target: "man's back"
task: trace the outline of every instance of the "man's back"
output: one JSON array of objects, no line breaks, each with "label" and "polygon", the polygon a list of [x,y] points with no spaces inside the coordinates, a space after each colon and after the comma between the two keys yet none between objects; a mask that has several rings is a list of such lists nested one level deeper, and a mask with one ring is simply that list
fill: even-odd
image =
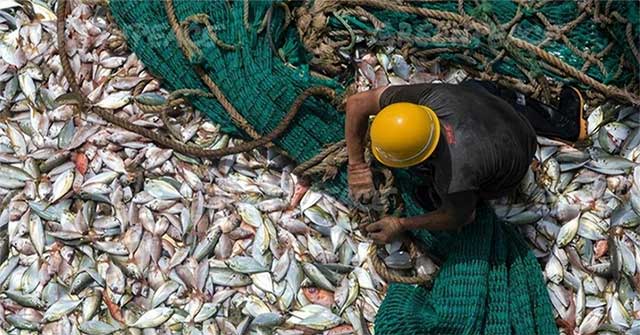
[{"label": "man's back", "polygon": [[517,185],[524,175],[535,152],[536,144],[535,132],[524,116],[514,110],[508,103],[484,90],[481,86],[470,83],[464,83],[459,85],[439,84],[425,84],[394,86],[386,88],[379,99],[380,108],[399,102],[411,102],[429,107],[436,113],[441,123],[441,141],[434,155],[425,162],[435,169],[435,188],[440,195],[468,191],[476,191],[487,199],[500,196]]}]

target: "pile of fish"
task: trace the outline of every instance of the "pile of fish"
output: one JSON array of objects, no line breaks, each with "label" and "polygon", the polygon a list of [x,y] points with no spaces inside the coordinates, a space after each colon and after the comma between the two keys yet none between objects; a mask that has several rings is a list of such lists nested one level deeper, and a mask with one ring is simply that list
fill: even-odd
[{"label": "pile of fish", "polygon": [[[144,138],[111,125],[92,114],[78,113],[72,105],[57,104],[68,90],[55,44],[56,33],[53,6],[44,2],[0,1],[0,90],[4,117],[0,126],[0,334],[334,334],[372,334],[374,318],[384,296],[386,283],[376,274],[367,258],[370,242],[359,233],[345,206],[327,195],[297,186],[290,161],[271,150],[256,150],[210,162],[155,146]],[[496,201],[496,210],[511,223],[520,226],[542,264],[559,323],[566,334],[640,333],[640,299],[640,237],[638,230],[640,207],[640,131],[638,110],[608,105],[595,108],[588,118],[593,145],[580,150],[541,137],[537,160],[522,185],[522,198]],[[67,26],[70,61],[85,94],[98,106],[115,109],[117,115],[152,130],[164,127],[158,115],[140,111],[134,101],[160,99],[168,95],[134,55],[109,48],[115,37],[107,27],[105,8],[74,2]],[[362,52],[357,72],[359,89],[409,82],[458,82],[466,77],[463,71],[434,71],[413,67],[391,48],[374,53]],[[177,117],[171,136],[205,147],[220,148],[238,143],[196,111]],[[389,255],[384,261],[392,268],[416,267],[419,273],[434,274],[436,267],[426,256],[411,260],[397,242],[384,246]],[[133,88],[143,84],[142,93],[134,96]]]},{"label": "pile of fish", "polygon": [[[640,334],[640,191],[640,111],[639,107],[619,106],[608,103],[597,107],[590,106],[587,122],[590,137],[587,143],[578,143],[576,147],[538,136],[538,147],[534,161],[520,187],[517,197],[501,199],[492,203],[497,215],[510,223],[519,227],[542,264],[551,302],[555,310],[555,317],[563,334]],[[442,71],[436,63],[429,70],[408,64],[398,50],[388,47],[380,53],[365,53],[359,59],[358,73],[360,89],[364,90],[389,85],[429,82],[434,83],[440,82],[458,84],[468,77],[463,70]]]}]

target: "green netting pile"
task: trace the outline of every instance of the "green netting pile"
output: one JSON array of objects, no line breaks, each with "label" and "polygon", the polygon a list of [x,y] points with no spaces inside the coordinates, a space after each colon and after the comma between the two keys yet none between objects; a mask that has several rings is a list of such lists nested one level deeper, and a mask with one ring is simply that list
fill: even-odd
[{"label": "green netting pile", "polygon": [[373,41],[378,45],[390,45],[403,50],[403,54],[415,65],[428,65],[436,59],[464,66],[468,70],[487,79],[498,79],[537,96],[545,90],[545,78],[552,78],[554,88],[563,83],[578,85],[583,89],[592,88],[588,93],[591,97],[600,99],[614,96],[638,104],[640,89],[640,4],[636,1],[521,1],[503,0],[481,1],[435,1],[405,2],[373,0],[339,1],[313,1],[298,9],[298,14],[310,22],[298,26],[306,47],[315,57],[310,61],[329,73],[341,72],[344,59],[332,49],[339,48],[346,52],[353,47],[353,40]]},{"label": "green netting pile", "polygon": [[[355,10],[372,11],[379,21],[375,26],[363,19],[364,13],[339,12],[339,1],[318,1],[311,3],[287,3],[291,8],[269,1],[234,2],[222,1],[172,1],[178,23],[195,14],[205,14],[216,38],[202,25],[194,23],[182,25],[199,51],[187,59],[179,47],[163,1],[111,0],[110,7],[113,17],[125,36],[128,44],[154,75],[163,79],[163,85],[170,90],[187,88],[208,91],[207,87],[193,69],[197,65],[214,81],[229,101],[259,133],[266,134],[276,126],[298,95],[310,86],[323,85],[344,93],[344,82],[312,75],[310,63],[317,69],[336,64],[322,62],[320,56],[330,53],[314,52],[305,29],[318,25],[317,37],[328,43],[339,43],[334,47],[349,46],[350,42],[330,41],[321,36],[342,30],[345,22],[375,37],[378,43],[392,43],[393,39],[383,37],[390,31],[400,31],[410,26],[427,34],[416,46],[423,49],[453,46],[439,44],[433,32],[440,28],[433,18],[425,19],[419,15],[399,12],[365,1]],[[433,234],[426,231],[414,232],[425,247],[446,260],[432,290],[414,286],[392,284],[376,319],[376,333],[384,334],[557,334],[539,264],[515,230],[498,221],[490,208],[484,207],[479,210],[477,222],[458,234]],[[344,115],[327,101],[312,97],[307,101],[286,132],[274,142],[299,164],[309,159],[325,147],[343,139]],[[525,11],[509,1],[490,1],[478,6],[464,4],[462,8],[478,17],[496,17],[498,23],[505,23],[518,10],[526,17],[511,33],[532,40],[544,38],[544,30],[526,21],[536,15],[536,7]],[[626,87],[633,81],[635,74],[630,71],[616,73],[616,69],[639,68],[627,50],[609,48],[609,57],[603,57],[604,71],[597,65],[585,69],[598,82]],[[610,43],[626,42],[626,29],[602,36],[599,24],[584,20],[575,27],[583,27],[570,39],[582,50],[597,52]],[[541,63],[523,72],[517,56],[498,59],[488,68],[479,63],[474,65],[479,70],[507,74],[516,80],[528,78],[527,72],[538,71],[562,80],[562,76]],[[247,138],[216,99],[193,97],[191,103],[232,135]],[[405,215],[416,215],[425,212],[413,199],[417,177],[402,169],[393,173],[405,206]],[[440,54],[441,58],[469,61],[469,52],[493,53],[501,47],[471,36],[458,51]],[[578,15],[576,5],[543,4],[545,17],[564,22]],[[343,167],[336,177],[320,187],[347,203],[346,175]],[[547,49],[577,67],[583,67],[585,62],[552,41]],[[460,10],[457,1],[423,5],[450,11]],[[314,19],[323,21],[318,24],[303,20],[314,5],[322,5]],[[296,25],[291,24],[289,8],[302,13]],[[342,20],[322,18],[332,8]],[[618,2],[612,2],[610,9],[619,6]],[[638,20],[626,12],[628,20]],[[638,34],[636,24],[632,34]],[[234,45],[232,50],[222,45]]]}]

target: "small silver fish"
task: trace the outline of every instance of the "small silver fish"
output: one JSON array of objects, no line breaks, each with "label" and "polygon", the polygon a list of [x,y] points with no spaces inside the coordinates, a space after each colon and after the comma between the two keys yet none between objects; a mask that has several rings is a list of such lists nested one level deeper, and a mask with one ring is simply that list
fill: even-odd
[{"label": "small silver fish", "polygon": [[170,200],[179,199],[183,198],[179,191],[166,181],[158,179],[149,179],[145,181],[144,186],[145,191],[154,197],[161,200]]},{"label": "small silver fish", "polygon": [[51,198],[49,201],[50,203],[54,203],[60,199],[71,190],[71,186],[72,186],[75,175],[73,170],[68,170],[61,175],[57,177],[52,187],[52,193]]},{"label": "small silver fish", "polygon": [[128,104],[131,100],[131,94],[127,91],[120,91],[115,93],[114,93],[105,97],[97,103],[96,102],[95,106],[108,109],[116,109],[121,108]]},{"label": "small silver fish", "polygon": [[165,322],[171,317],[174,312],[174,309],[169,307],[160,307],[148,311],[139,317],[137,321],[130,325],[130,327],[143,329],[156,327],[161,325]]}]

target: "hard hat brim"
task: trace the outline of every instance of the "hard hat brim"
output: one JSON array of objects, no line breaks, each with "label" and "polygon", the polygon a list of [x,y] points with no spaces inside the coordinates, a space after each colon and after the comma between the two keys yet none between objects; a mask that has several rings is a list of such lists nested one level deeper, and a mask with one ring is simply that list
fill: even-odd
[{"label": "hard hat brim", "polygon": [[424,151],[419,155],[410,159],[402,161],[395,161],[387,159],[380,153],[379,149],[373,146],[371,148],[372,153],[376,159],[384,165],[395,168],[405,168],[413,166],[423,162],[431,155],[437,146],[439,142],[440,136],[440,123],[438,119],[436,114],[431,109],[424,107],[424,108],[436,122],[434,122],[434,139]]}]

